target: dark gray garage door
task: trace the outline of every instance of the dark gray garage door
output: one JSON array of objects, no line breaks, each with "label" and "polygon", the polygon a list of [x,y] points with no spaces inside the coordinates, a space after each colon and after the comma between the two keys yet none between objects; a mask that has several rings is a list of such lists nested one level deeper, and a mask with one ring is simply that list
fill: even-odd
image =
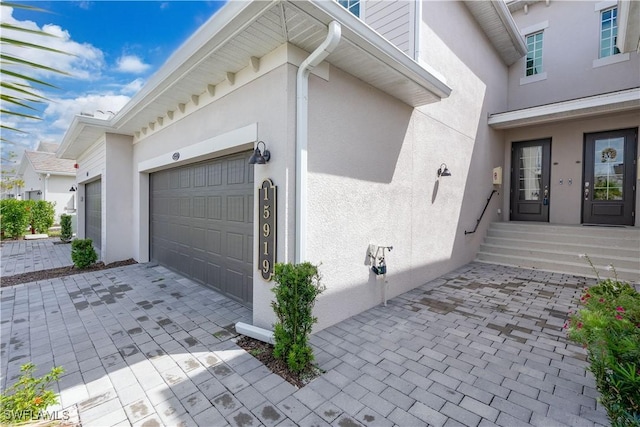
[{"label": "dark gray garage door", "polygon": [[101,180],[97,180],[85,185],[85,237],[93,240],[94,247],[100,251],[101,246],[101,227],[102,223],[101,216]]},{"label": "dark gray garage door", "polygon": [[153,173],[150,178],[151,259],[199,282],[206,284],[247,305],[252,305],[253,247],[253,169],[247,162],[252,152],[248,152],[205,162]]}]

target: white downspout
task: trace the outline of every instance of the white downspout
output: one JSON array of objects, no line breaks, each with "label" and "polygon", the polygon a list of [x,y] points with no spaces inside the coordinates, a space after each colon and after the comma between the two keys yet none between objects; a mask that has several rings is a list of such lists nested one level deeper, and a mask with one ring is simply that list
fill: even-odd
[{"label": "white downspout", "polygon": [[48,186],[48,181],[51,176],[50,173],[46,174],[44,181],[43,190],[43,195],[42,200],[47,200]]},{"label": "white downspout", "polygon": [[308,79],[311,70],[322,62],[337,46],[341,38],[341,25],[333,20],[329,25],[327,37],[319,47],[312,52],[300,66],[297,73],[296,87],[297,93],[296,116],[296,240],[295,263],[305,262],[306,256],[307,214],[307,172],[308,118]]}]

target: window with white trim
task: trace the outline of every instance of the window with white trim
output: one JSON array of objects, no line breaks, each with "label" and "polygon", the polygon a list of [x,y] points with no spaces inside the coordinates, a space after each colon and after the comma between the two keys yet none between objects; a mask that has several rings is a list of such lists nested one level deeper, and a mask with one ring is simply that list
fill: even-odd
[{"label": "window with white trim", "polygon": [[542,54],[543,50],[543,31],[528,35],[526,38],[527,50],[525,73],[525,76],[532,76],[543,72]]},{"label": "window with white trim", "polygon": [[617,7],[615,7],[601,11],[600,40],[600,49],[599,58],[602,58],[614,55],[620,53],[619,49],[615,45],[616,43],[618,30],[617,25]]},{"label": "window with white trim", "polygon": [[361,0],[335,0],[357,17],[360,17],[360,12]]}]

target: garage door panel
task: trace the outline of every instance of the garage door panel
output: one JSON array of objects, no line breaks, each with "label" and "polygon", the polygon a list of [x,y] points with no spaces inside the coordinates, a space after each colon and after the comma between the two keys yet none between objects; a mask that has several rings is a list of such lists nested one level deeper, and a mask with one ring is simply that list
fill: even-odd
[{"label": "garage door panel", "polygon": [[222,183],[222,162],[215,162],[215,163],[207,166],[207,186],[220,186]]},{"label": "garage door panel", "polygon": [[245,183],[245,168],[249,168],[249,164],[245,161],[243,157],[239,159],[231,160],[227,163],[227,184],[240,184]]},{"label": "garage door panel", "polygon": [[220,220],[222,219],[222,196],[209,196],[207,200],[207,218],[211,219]]},{"label": "garage door panel", "polygon": [[102,211],[101,204],[102,200],[101,193],[101,180],[98,180],[85,185],[85,237],[91,239],[92,239],[94,246],[99,249],[101,246],[101,241]]},{"label": "garage door panel", "polygon": [[227,196],[227,220],[237,222],[245,222],[245,197],[241,195],[236,196]]},{"label": "garage door panel", "polygon": [[204,166],[199,166],[194,168],[193,172],[194,182],[194,187],[202,187],[206,186],[206,166],[202,165]]},{"label": "garage door panel", "polygon": [[253,184],[253,170],[247,162],[252,152],[248,152],[198,164],[181,167],[151,174],[151,255],[152,259],[193,279],[206,284],[246,304],[251,305],[253,266]]},{"label": "garage door panel", "polygon": [[205,197],[201,196],[197,197],[195,197],[193,201],[193,217],[196,218],[205,218],[206,216],[206,201]]},{"label": "garage door panel", "polygon": [[222,233],[218,230],[207,230],[206,249],[210,254],[220,256],[221,254],[222,242],[221,244],[222,238]]},{"label": "garage door panel", "polygon": [[239,300],[243,300],[244,292],[243,294],[244,276],[243,272],[227,269],[226,273],[227,293],[235,297]]}]

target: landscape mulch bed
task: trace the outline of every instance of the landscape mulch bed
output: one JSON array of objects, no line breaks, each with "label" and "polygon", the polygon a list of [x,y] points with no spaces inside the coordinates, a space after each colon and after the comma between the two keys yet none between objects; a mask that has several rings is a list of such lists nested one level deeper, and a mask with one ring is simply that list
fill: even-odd
[{"label": "landscape mulch bed", "polygon": [[245,336],[241,336],[235,343],[261,362],[272,372],[278,375],[291,384],[299,388],[303,387],[316,377],[324,373],[318,368],[312,365],[311,369],[298,374],[290,371],[284,361],[277,359],[273,356],[273,346],[267,343]]},{"label": "landscape mulch bed", "polygon": [[130,265],[138,263],[133,259],[130,259],[122,261],[114,262],[106,265],[102,262],[96,263],[85,269],[79,269],[74,266],[68,266],[57,268],[24,273],[0,278],[0,287],[5,287],[25,283],[56,278],[66,276],[103,270],[118,267]]}]

